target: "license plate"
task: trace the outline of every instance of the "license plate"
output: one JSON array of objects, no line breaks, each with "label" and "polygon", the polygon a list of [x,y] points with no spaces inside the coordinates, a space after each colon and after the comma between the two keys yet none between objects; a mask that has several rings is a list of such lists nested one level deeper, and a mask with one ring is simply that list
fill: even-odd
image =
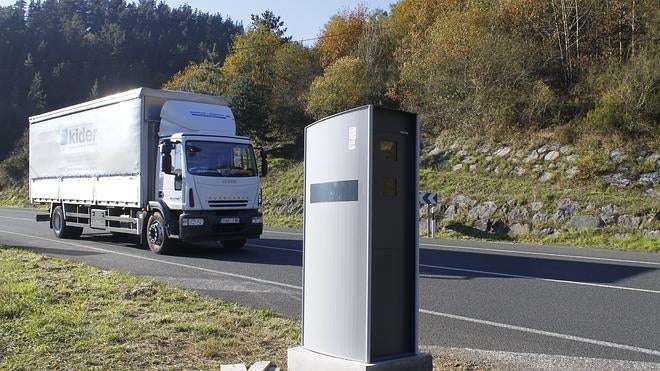
[{"label": "license plate", "polygon": [[240,223],[240,218],[232,218],[226,217],[228,218],[221,218],[220,221],[221,224],[236,224]]}]

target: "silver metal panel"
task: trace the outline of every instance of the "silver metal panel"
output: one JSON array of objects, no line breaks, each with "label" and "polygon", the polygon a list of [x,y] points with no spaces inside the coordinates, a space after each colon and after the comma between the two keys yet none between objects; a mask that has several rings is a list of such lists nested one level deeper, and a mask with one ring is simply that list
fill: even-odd
[{"label": "silver metal panel", "polygon": [[106,225],[105,218],[106,214],[106,210],[96,209],[92,209],[91,212],[91,216],[90,227],[93,228],[105,229]]},{"label": "silver metal panel", "polygon": [[[307,127],[305,131],[305,190],[306,194],[305,205],[303,343],[307,349],[336,357],[364,362],[368,362],[369,304],[369,236],[369,174],[370,106],[349,111],[323,120]],[[327,184],[318,188],[318,192],[340,192],[318,196],[312,204],[309,196],[313,184]],[[352,181],[357,181],[357,201],[353,196]]]}]

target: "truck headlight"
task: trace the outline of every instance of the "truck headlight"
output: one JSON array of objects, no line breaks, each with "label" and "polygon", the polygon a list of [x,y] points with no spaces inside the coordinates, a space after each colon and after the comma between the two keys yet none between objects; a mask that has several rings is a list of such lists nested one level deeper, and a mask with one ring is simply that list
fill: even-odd
[{"label": "truck headlight", "polygon": [[185,226],[203,226],[205,223],[205,219],[203,218],[186,218],[182,219],[182,225]]},{"label": "truck headlight", "polygon": [[263,217],[252,217],[252,223],[255,224],[262,224],[263,222]]}]

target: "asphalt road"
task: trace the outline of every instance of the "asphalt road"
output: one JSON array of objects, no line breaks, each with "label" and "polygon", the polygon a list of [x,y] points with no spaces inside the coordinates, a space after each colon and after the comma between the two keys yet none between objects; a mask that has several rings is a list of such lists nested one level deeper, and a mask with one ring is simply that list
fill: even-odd
[{"label": "asphalt road", "polygon": [[[569,357],[584,357],[618,360],[652,362],[660,366],[660,254],[656,254],[562,247],[548,247],[466,241],[422,240],[420,244],[420,344],[434,348],[460,348]],[[0,243],[60,257],[84,261],[97,267],[147,276],[206,294],[273,311],[294,319],[300,319],[301,295],[302,233],[289,230],[269,230],[258,240],[252,240],[242,251],[230,252],[211,246],[191,246],[173,256],[159,256],[135,246],[133,236],[119,237],[87,230],[78,240],[57,240],[46,223],[35,223],[32,210],[0,209]]]}]

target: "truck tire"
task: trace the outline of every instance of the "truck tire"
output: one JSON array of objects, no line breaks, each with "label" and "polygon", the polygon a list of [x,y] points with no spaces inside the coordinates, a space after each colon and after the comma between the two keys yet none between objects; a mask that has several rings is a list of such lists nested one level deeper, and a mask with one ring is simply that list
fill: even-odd
[{"label": "truck tire", "polygon": [[147,232],[146,239],[150,250],[157,254],[169,254],[174,247],[175,242],[167,236],[166,225],[163,216],[158,212],[154,212],[149,218],[147,226]]},{"label": "truck tire", "polygon": [[240,250],[246,244],[246,240],[244,239],[242,240],[224,240],[223,239],[222,244],[225,249],[234,250]]},{"label": "truck tire", "polygon": [[81,235],[83,228],[77,227],[67,226],[62,206],[56,206],[53,211],[52,218],[52,228],[56,237],[60,239],[71,238],[77,238]]}]

